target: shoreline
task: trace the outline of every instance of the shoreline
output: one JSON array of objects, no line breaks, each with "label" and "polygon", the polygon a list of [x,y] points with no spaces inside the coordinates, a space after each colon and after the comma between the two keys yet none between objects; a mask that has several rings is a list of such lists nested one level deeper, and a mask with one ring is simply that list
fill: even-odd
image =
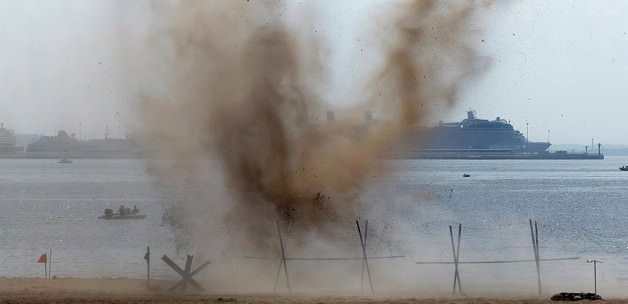
[{"label": "shoreline", "polygon": [[56,278],[52,279],[20,277],[2,277],[0,280],[0,300],[4,295],[11,294],[46,294],[50,295],[59,294],[82,294],[86,295],[95,294],[108,295],[112,294],[125,295],[137,294],[138,295],[146,295],[157,294],[165,290],[174,283],[172,281],[158,280],[151,280],[150,285],[147,284],[146,280],[140,279],[116,278]]},{"label": "shoreline", "polygon": [[146,159],[146,157],[142,155],[98,155],[76,154],[72,154],[64,155],[59,153],[41,154],[31,154],[22,153],[18,154],[0,154],[0,159],[13,160],[45,160],[54,159],[58,160],[63,158],[76,159],[115,160],[117,159],[124,160]]},{"label": "shoreline", "polygon": [[[326,303],[334,304],[339,303],[345,304],[352,303],[376,303],[395,304],[400,303],[437,304],[521,304],[552,303],[547,295],[542,298],[534,297],[507,296],[501,297],[474,297],[470,298],[455,296],[428,296],[422,297],[402,295],[390,295],[378,297],[322,295],[227,294],[217,294],[213,293],[184,295],[168,292],[168,288],[173,285],[174,281],[152,280],[149,288],[145,279],[98,279],[60,278],[49,280],[41,278],[0,278],[0,303],[95,303],[114,303],[118,304],[129,303],[278,303],[294,304],[301,303],[321,304]],[[628,303],[628,299],[609,299],[604,303]]]}]

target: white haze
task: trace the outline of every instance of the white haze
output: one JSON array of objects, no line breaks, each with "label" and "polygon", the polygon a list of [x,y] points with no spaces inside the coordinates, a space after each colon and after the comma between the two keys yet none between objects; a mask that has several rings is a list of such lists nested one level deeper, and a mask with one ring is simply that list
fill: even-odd
[{"label": "white haze", "polygon": [[[538,0],[494,6],[494,10],[480,27],[488,29],[482,38],[478,37],[477,46],[492,63],[492,68],[480,78],[468,84],[458,103],[443,119],[459,119],[469,107],[488,117],[501,116],[512,120],[520,130],[529,120],[533,139],[545,139],[546,129],[552,129],[552,142],[588,142],[593,135],[605,143],[621,143],[628,128],[622,121],[628,107],[622,100],[626,95],[623,82],[628,69],[621,68],[628,59],[626,25],[615,11],[624,11],[628,6],[626,2],[608,2],[609,9],[599,10],[595,1],[565,2],[546,2]],[[148,3],[143,1],[75,0],[49,2],[0,0],[0,110],[0,119],[21,133],[53,133],[60,128],[79,133],[81,123],[85,137],[103,136],[105,125],[109,125],[115,136],[122,136],[126,130],[125,125],[133,126],[132,106],[141,96],[132,80],[124,77],[121,37],[137,37],[140,44],[148,28],[146,14]],[[331,83],[338,85],[333,95],[324,97],[342,104],[343,97],[354,94],[349,85],[363,67],[362,58],[370,58],[368,39],[360,38],[361,29],[378,25],[368,12],[385,1],[345,1],[340,4],[330,0],[319,5],[327,24],[319,29],[340,53],[329,58],[335,68]],[[409,237],[400,241],[423,241],[411,239],[404,225],[397,225],[396,237]],[[187,212],[216,212],[200,208]],[[394,203],[404,206],[404,198],[397,198]],[[294,1],[293,5],[307,5],[303,2]],[[160,91],[159,82],[152,89]]]},{"label": "white haze", "polygon": [[[479,49],[493,60],[492,69],[481,79],[468,88],[460,99],[459,106],[450,112],[446,120],[459,119],[467,109],[476,109],[482,117],[501,116],[511,120],[518,129],[525,129],[525,121],[529,122],[531,139],[547,139],[547,129],[551,130],[551,141],[555,143],[588,143],[592,137],[604,143],[624,143],[628,126],[623,122],[628,98],[624,80],[628,75],[628,22],[621,14],[628,8],[626,1],[605,1],[603,6],[596,1],[555,1],[529,0],[494,6],[494,18],[488,18],[484,41],[478,41]],[[18,1],[0,0],[0,120],[19,132],[51,134],[62,128],[78,134],[81,124],[84,137],[102,137],[107,124],[114,135],[123,136],[130,116],[128,106],[137,96],[123,83],[119,83],[120,61],[118,57],[119,33],[141,30],[143,25],[141,2],[133,1],[101,0]],[[361,13],[384,1],[360,1],[327,1],[320,5],[330,26],[323,30],[334,41],[340,41],[354,34],[354,30],[373,25],[373,21]],[[359,62],[347,60],[369,48],[362,40],[355,40],[343,46],[347,52],[333,60],[344,65],[338,68],[338,79],[354,77]],[[306,1],[292,1],[296,5],[305,5]]]}]

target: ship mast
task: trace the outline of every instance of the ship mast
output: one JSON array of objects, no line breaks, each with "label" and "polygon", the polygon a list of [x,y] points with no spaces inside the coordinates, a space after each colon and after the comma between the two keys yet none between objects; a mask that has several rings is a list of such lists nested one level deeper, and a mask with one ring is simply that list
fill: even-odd
[{"label": "ship mast", "polygon": [[528,149],[529,137],[529,124],[526,120],[526,149]]}]

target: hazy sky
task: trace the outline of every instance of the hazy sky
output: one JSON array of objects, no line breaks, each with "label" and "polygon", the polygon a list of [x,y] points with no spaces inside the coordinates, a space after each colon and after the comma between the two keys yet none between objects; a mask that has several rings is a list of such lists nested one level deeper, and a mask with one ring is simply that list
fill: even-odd
[{"label": "hazy sky", "polygon": [[111,47],[116,35],[115,16],[109,1],[60,0],[56,1],[26,1],[0,0],[0,110],[0,119],[18,132],[28,132],[49,134],[60,128],[79,133],[79,125],[83,124],[83,132],[87,135],[95,136],[104,134],[104,124],[111,124],[111,129],[116,129],[115,109],[125,94],[117,90],[116,81],[115,53]]},{"label": "hazy sky", "polygon": [[487,19],[487,33],[481,50],[493,58],[493,67],[481,80],[469,89],[455,115],[462,115],[465,109],[473,108],[482,116],[492,117],[499,116],[509,119],[523,131],[527,120],[530,124],[530,137],[537,140],[546,139],[548,128],[551,132],[551,141],[557,143],[587,143],[594,137],[602,143],[628,143],[626,116],[628,108],[628,20],[625,15],[628,10],[628,1],[564,1],[531,0],[527,1],[513,1],[508,5],[499,6],[493,16]]},{"label": "hazy sky", "polygon": [[[529,122],[531,140],[545,140],[549,129],[553,143],[589,143],[592,137],[604,143],[628,143],[628,126],[625,122],[628,110],[628,20],[622,13],[628,11],[628,1],[604,1],[602,6],[598,0],[558,1],[536,0],[514,1],[494,7],[483,19],[485,34],[477,40],[480,52],[492,60],[491,68],[483,75],[467,85],[458,105],[443,119],[454,120],[464,117],[466,109],[475,109],[480,116],[493,119],[498,116],[508,119],[525,133],[525,122]],[[47,1],[25,0],[0,0],[0,119],[18,132],[48,134],[62,128],[91,137],[102,136],[106,124],[114,135],[123,133],[122,122],[130,116],[126,107],[134,98],[120,82],[121,67],[117,47],[120,32],[135,24],[120,21],[121,2],[116,0],[65,0]],[[323,9],[321,15],[332,24],[359,30],[370,20],[363,15],[372,7],[366,0],[342,1],[332,8]],[[344,40],[352,32],[346,29],[335,32],[330,25],[325,34],[331,36],[330,41]],[[338,1],[322,1],[330,6]]]}]

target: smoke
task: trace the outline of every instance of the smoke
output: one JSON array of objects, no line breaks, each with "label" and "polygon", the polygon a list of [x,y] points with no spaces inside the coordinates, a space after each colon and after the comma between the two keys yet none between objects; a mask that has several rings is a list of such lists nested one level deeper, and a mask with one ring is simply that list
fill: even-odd
[{"label": "smoke", "polygon": [[[382,160],[412,128],[434,119],[437,113],[454,105],[461,86],[478,71],[477,59],[468,38],[471,33],[470,22],[485,2],[415,0],[376,6],[374,25],[363,26],[370,53],[369,58],[355,58],[368,74],[357,75],[351,86],[361,88],[352,95],[350,106],[339,107],[337,100],[328,100],[331,75],[338,68],[327,64],[334,51],[333,45],[315,32],[318,17],[314,6],[295,11],[283,1],[185,1],[149,2],[151,25],[140,35],[139,44],[126,53],[130,72],[143,97],[138,109],[141,125],[139,131],[152,159],[150,170],[178,194],[187,232],[196,248],[219,248],[209,234],[225,235],[239,243],[237,247],[270,248],[269,239],[274,232],[272,222],[278,219],[289,223],[295,236],[315,232],[318,239],[331,237],[337,223],[348,224],[359,215],[361,188],[371,176],[385,174],[387,170]],[[297,26],[288,18],[292,13],[301,23]],[[373,120],[364,120],[365,111],[372,112]],[[333,119],[325,119],[327,111],[334,111]]]}]

